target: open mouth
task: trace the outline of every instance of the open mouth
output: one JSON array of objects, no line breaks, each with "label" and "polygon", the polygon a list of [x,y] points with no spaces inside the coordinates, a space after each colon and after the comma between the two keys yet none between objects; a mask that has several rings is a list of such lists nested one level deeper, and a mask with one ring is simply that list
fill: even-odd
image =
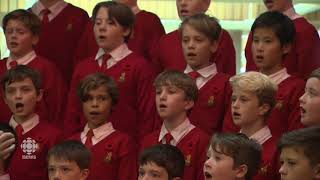
[{"label": "open mouth", "polygon": [[14,42],[11,42],[9,43],[10,47],[14,47],[18,46],[18,43]]},{"label": "open mouth", "polygon": [[183,15],[187,15],[189,11],[187,10],[180,10],[180,14]]},{"label": "open mouth", "polygon": [[193,57],[197,55],[194,53],[188,53],[187,56],[189,57]]},{"label": "open mouth", "polygon": [[205,179],[209,180],[207,179],[212,179],[212,175],[210,173],[206,172],[204,172],[205,178]]},{"label": "open mouth", "polygon": [[234,117],[232,118],[239,118],[241,116],[240,113],[236,112],[233,112],[232,116]]},{"label": "open mouth", "polygon": [[306,110],[302,107],[300,107],[301,115],[306,113]]},{"label": "open mouth", "polygon": [[22,103],[16,103],[16,110],[18,111],[22,111],[24,106],[24,104]]},{"label": "open mouth", "polygon": [[90,115],[94,115],[95,116],[100,114],[100,113],[96,111],[92,111],[91,113],[90,111]]}]

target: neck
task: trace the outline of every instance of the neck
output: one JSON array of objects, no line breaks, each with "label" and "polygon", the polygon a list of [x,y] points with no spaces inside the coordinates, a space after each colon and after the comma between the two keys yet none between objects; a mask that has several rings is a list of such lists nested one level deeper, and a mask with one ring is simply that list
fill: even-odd
[{"label": "neck", "polygon": [[265,127],[264,119],[262,118],[258,118],[260,119],[257,119],[254,123],[246,125],[247,126],[242,126],[241,129],[241,133],[245,134],[248,137],[250,137],[255,133],[264,127]]},{"label": "neck", "polygon": [[108,122],[106,121],[104,121],[98,124],[92,123],[88,121],[88,127],[91,129],[95,129],[101,126],[102,126]]},{"label": "neck", "polygon": [[164,124],[167,130],[170,132],[172,131],[184,122],[186,119],[187,118],[186,113],[181,114],[180,116],[170,119],[164,119]]},{"label": "neck", "polygon": [[26,121],[32,118],[37,114],[35,113],[34,113],[27,115],[23,116],[13,115],[15,121],[19,124],[21,124]]},{"label": "neck", "polygon": [[14,60],[21,58],[25,56],[32,51],[32,49],[27,52],[25,53],[16,54],[18,53],[10,53],[10,58]]},{"label": "neck", "polygon": [[290,8],[294,8],[293,7],[292,1],[291,3],[288,3],[285,7],[282,12],[284,12],[290,9]]},{"label": "neck", "polygon": [[55,4],[59,1],[62,1],[60,0],[40,0],[40,2],[45,6],[43,7],[49,8]]},{"label": "neck", "polygon": [[261,69],[260,72],[266,75],[268,75],[268,76],[273,74],[281,70],[282,68],[283,70],[283,66],[280,64],[279,64],[275,66],[270,68]]}]

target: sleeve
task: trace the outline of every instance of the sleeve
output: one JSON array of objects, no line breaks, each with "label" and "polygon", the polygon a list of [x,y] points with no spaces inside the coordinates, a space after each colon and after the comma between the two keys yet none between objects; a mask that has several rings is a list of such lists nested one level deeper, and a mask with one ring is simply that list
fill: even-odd
[{"label": "sleeve", "polygon": [[62,128],[63,126],[63,117],[65,106],[65,99],[67,91],[67,86],[64,80],[63,79],[61,74],[57,68],[54,64],[48,62],[48,67],[44,73],[46,77],[44,79],[44,91],[43,98],[46,104],[47,109],[48,107],[48,112],[50,123],[51,124],[58,128]]},{"label": "sleeve", "polygon": [[251,71],[257,71],[257,68],[253,59],[252,50],[252,45],[253,39],[252,32],[250,32],[248,36],[248,37],[245,49],[246,65],[246,72]]},{"label": "sleeve", "polygon": [[123,141],[121,146],[120,159],[118,171],[118,180],[136,180],[138,176],[137,154],[137,147],[134,145],[132,140],[130,139],[126,139],[128,140]]},{"label": "sleeve", "polygon": [[298,74],[305,79],[307,79],[312,71],[319,67],[320,67],[320,60],[319,62],[320,54],[320,41],[318,33],[315,28],[311,25],[309,24],[310,27],[306,28],[305,27],[305,31],[296,33],[296,53],[298,65]]},{"label": "sleeve", "polygon": [[155,15],[147,22],[150,23],[148,22],[152,23],[147,25],[152,28],[148,29],[150,28],[144,28],[149,31],[146,33],[150,35],[146,36],[148,40],[147,43],[148,52],[147,53],[147,57],[148,59],[152,59],[154,56],[156,49],[155,49],[160,39],[164,34],[165,36],[165,30],[159,18]]},{"label": "sleeve", "polygon": [[221,40],[220,38],[218,50],[216,53],[216,58],[215,56],[217,67],[218,65],[218,71],[224,73],[231,75],[231,76],[236,74],[236,54],[232,39],[230,35],[227,31],[223,30],[222,33]]},{"label": "sleeve", "polygon": [[290,111],[288,117],[288,127],[287,131],[289,132],[294,130],[296,129],[303,128],[303,126],[301,123],[300,104],[299,99],[304,93],[304,89],[305,85],[303,81],[299,82],[297,82],[297,85],[293,90],[290,96],[291,96],[290,103],[289,101]]},{"label": "sleeve", "polygon": [[152,68],[148,65],[150,64],[145,63],[138,68],[136,74],[137,89],[137,93],[138,119],[138,137],[139,139],[155,130],[154,128],[161,123],[159,123],[160,119],[158,115],[156,110],[155,97],[155,90],[153,86],[153,82],[155,78],[155,74],[152,70]]},{"label": "sleeve", "polygon": [[73,74],[71,84],[69,90],[67,102],[67,105],[64,117],[64,132],[66,137],[68,137],[77,132],[81,132],[82,127],[81,124],[81,110],[80,101],[77,95],[77,87],[80,81],[80,74],[81,68],[80,63],[75,69],[74,73]]}]

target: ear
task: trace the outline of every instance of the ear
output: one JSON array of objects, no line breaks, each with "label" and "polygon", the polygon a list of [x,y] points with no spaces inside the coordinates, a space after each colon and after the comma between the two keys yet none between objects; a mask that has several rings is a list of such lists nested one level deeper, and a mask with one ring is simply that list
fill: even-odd
[{"label": "ear", "polygon": [[247,165],[243,165],[245,164],[241,165],[237,167],[236,166],[235,173],[237,174],[235,174],[237,179],[244,179],[248,171],[248,169]]},{"label": "ear", "polygon": [[89,169],[85,169],[81,170],[81,180],[86,180],[89,174]]},{"label": "ear", "polygon": [[210,47],[210,51],[211,53],[215,53],[217,51],[218,45],[218,43],[219,45],[218,40],[214,40],[213,42],[212,40]]},{"label": "ear", "polygon": [[194,101],[192,100],[185,100],[185,110],[190,110],[194,105]]},{"label": "ear", "polygon": [[133,29],[127,28],[122,28],[123,30],[123,34],[122,32],[123,36],[123,37],[127,37],[131,34],[129,33],[132,33]]},{"label": "ear", "polygon": [[292,45],[291,43],[286,43],[288,44],[284,44],[282,47],[282,54],[285,55],[289,53],[291,51]]},{"label": "ear", "polygon": [[264,116],[270,109],[271,108],[269,104],[262,104],[259,108],[259,115]]},{"label": "ear", "polygon": [[39,95],[38,93],[36,101],[39,102],[41,101],[43,96],[44,91],[45,90],[41,89],[39,91]]},{"label": "ear", "polygon": [[313,167],[314,171],[314,179],[320,179],[320,164],[316,164],[318,165],[315,165],[314,169]]},{"label": "ear", "polygon": [[33,35],[32,40],[32,45],[34,46],[38,43],[39,39],[39,36],[37,35]]}]

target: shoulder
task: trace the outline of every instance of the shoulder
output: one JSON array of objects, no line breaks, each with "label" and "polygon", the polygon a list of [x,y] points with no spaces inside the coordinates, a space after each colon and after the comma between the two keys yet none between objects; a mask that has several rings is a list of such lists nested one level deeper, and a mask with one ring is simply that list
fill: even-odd
[{"label": "shoulder", "polygon": [[155,14],[151,12],[143,10],[142,10],[136,15],[137,19],[141,18],[149,21],[150,19],[150,21],[155,20],[160,21],[160,18]]},{"label": "shoulder", "polygon": [[279,88],[285,88],[283,87],[289,88],[293,88],[293,89],[297,88],[301,88],[304,89],[305,83],[306,82],[302,79],[296,76],[291,76],[289,77],[282,82],[280,83]]},{"label": "shoulder", "polygon": [[296,31],[299,35],[299,33],[303,33],[305,34],[303,35],[307,35],[305,33],[307,32],[313,32],[311,33],[317,32],[316,28],[310,23],[308,22],[306,18],[303,17],[299,17],[301,18],[298,18],[294,20],[293,21],[295,25]]},{"label": "shoulder", "polygon": [[179,32],[180,31],[177,30],[173,31],[165,35],[163,35],[160,39],[160,43],[165,43],[169,41],[176,40],[178,40],[180,35],[179,36]]},{"label": "shoulder", "polygon": [[66,10],[70,11],[71,12],[84,15],[88,15],[86,11],[81,8],[78,7],[73,5],[74,4],[68,3],[67,7],[66,5]]},{"label": "shoulder", "polygon": [[143,138],[141,142],[142,149],[144,149],[156,144],[157,144],[160,132],[160,130],[155,130],[157,131],[154,131],[150,133],[143,137]]}]

